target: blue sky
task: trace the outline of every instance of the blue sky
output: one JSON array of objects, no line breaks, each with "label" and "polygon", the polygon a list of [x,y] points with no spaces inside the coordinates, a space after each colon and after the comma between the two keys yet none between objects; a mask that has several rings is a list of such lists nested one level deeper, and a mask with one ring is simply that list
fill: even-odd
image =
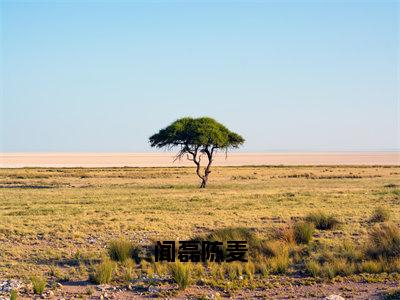
[{"label": "blue sky", "polygon": [[347,151],[400,149],[399,58],[399,2],[372,1],[244,2],[237,1],[211,2],[137,2],[51,1],[33,2],[1,1],[1,96],[0,151],[91,151],[128,152],[149,151],[148,136],[182,116],[212,116],[243,136],[247,141],[242,151]]}]

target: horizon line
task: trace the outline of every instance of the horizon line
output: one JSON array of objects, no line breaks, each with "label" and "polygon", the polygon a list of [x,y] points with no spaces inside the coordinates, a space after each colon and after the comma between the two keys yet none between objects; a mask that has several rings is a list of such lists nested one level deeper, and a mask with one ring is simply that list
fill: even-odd
[{"label": "horizon line", "polygon": [[[272,150],[250,151],[251,150],[245,151],[236,150],[228,150],[228,153],[242,154],[261,154],[286,153],[290,154],[305,153],[366,153],[400,153],[400,149],[381,149],[359,150],[335,150],[337,149],[329,150]],[[170,151],[164,150],[166,151],[0,151],[0,155],[7,154],[173,154],[177,151]],[[218,154],[225,153],[225,149],[219,149]]]}]

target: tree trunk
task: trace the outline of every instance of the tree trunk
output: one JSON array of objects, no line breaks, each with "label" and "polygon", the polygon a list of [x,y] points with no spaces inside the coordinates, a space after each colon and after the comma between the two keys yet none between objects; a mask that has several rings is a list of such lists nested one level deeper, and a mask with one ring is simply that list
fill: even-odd
[{"label": "tree trunk", "polygon": [[196,173],[198,176],[202,181],[200,187],[201,188],[205,188],[206,186],[206,181],[205,176],[202,176],[200,172],[200,161],[198,161],[194,160],[194,163],[195,161],[197,167],[196,168]]},{"label": "tree trunk", "polygon": [[213,156],[214,148],[211,149],[211,153],[208,148],[207,146],[204,150],[204,151],[207,155],[208,161],[208,163],[204,171],[204,176],[201,176],[202,180],[202,182],[200,186],[200,188],[205,188],[207,184],[208,178],[208,177],[211,172],[210,168],[213,160]]},{"label": "tree trunk", "polygon": [[200,187],[201,188],[205,188],[207,184],[208,179],[208,175],[203,177],[202,176],[202,181]]},{"label": "tree trunk", "polygon": [[207,155],[208,161],[208,163],[204,171],[204,175],[201,174],[201,164],[200,166],[201,157],[197,157],[198,149],[197,147],[194,151],[190,151],[188,152],[192,155],[193,159],[189,159],[192,160],[196,165],[196,173],[201,180],[200,188],[205,188],[207,184],[208,178],[208,177],[211,172],[210,168],[213,160],[214,146],[211,150],[211,153],[208,148],[207,146],[204,150],[204,151]]}]

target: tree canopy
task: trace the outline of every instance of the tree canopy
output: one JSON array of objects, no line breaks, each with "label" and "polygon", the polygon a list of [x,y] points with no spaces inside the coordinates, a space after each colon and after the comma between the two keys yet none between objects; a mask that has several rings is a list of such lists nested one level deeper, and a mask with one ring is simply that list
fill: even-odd
[{"label": "tree canopy", "polygon": [[[197,166],[196,173],[202,179],[201,188],[205,187],[207,183],[209,173],[211,173],[210,168],[213,160],[213,156],[218,149],[222,149],[226,151],[231,148],[236,148],[244,143],[244,138],[238,134],[229,130],[225,126],[213,119],[208,117],[194,118],[186,117],[177,120],[149,138],[150,143],[152,147],[163,148],[172,148],[176,146],[181,147],[175,159],[179,159],[186,154],[188,159],[194,162]],[[201,154],[207,154],[208,163],[202,175],[200,171]]]},{"label": "tree canopy", "polygon": [[225,126],[213,119],[208,117],[194,118],[186,117],[177,120],[165,128],[150,137],[150,142],[152,147],[163,148],[163,147],[184,146],[208,146],[209,148],[222,149],[236,148],[244,143],[244,139],[240,135],[229,130]]}]

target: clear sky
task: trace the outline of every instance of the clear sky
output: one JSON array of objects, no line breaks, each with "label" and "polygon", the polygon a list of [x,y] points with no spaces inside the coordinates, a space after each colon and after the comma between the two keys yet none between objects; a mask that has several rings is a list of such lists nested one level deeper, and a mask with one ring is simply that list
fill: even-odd
[{"label": "clear sky", "polygon": [[399,57],[399,1],[348,1],[266,2],[230,1],[210,2],[163,1],[153,2],[35,1],[23,2],[1,0],[1,94],[0,151],[12,152],[49,151],[137,152],[150,150],[147,137],[182,116],[212,116],[247,139],[242,151],[325,151],[400,150]]}]

